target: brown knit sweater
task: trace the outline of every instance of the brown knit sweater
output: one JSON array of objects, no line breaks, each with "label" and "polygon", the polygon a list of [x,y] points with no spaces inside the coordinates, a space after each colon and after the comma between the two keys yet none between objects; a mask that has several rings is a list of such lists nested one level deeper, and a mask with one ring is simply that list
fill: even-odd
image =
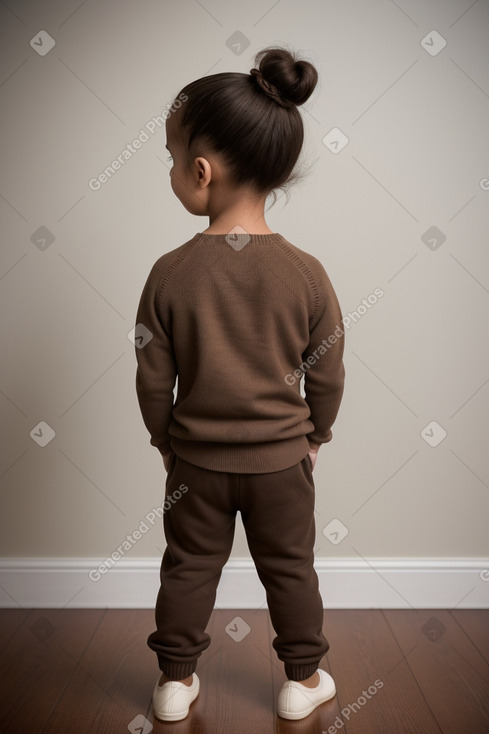
[{"label": "brown knit sweater", "polygon": [[[183,245],[161,256],[153,265],[143,289],[136,318],[135,339],[137,364],[136,389],[142,416],[151,437],[150,441],[163,455],[172,451],[189,462],[211,470],[245,473],[264,473],[283,470],[302,460],[308,454],[310,444],[329,443],[343,392],[345,372],[343,362],[344,338],[339,303],[327,273],[318,259],[290,243],[278,233],[263,235],[236,235],[229,245],[227,235],[199,233]],[[173,393],[176,379],[178,388],[175,403]],[[305,397],[301,396],[301,376]]]}]

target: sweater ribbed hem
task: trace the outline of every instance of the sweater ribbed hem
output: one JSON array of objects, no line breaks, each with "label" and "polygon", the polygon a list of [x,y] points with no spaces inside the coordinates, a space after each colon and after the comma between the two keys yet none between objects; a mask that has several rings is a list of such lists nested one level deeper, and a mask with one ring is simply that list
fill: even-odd
[{"label": "sweater ribbed hem", "polygon": [[158,656],[158,662],[160,670],[171,680],[181,680],[190,676],[195,672],[197,665],[197,660],[186,662],[177,662]]},{"label": "sweater ribbed hem", "polygon": [[310,448],[307,436],[303,435],[289,439],[267,443],[241,444],[230,444],[214,442],[206,442],[188,441],[172,437],[170,442],[172,450],[180,457],[190,463],[214,471],[237,473],[269,473],[285,470],[298,463],[309,453]]},{"label": "sweater ribbed hem", "polygon": [[311,677],[318,668],[319,664],[319,660],[317,663],[306,664],[302,664],[284,663],[285,674],[289,680],[301,681]]}]

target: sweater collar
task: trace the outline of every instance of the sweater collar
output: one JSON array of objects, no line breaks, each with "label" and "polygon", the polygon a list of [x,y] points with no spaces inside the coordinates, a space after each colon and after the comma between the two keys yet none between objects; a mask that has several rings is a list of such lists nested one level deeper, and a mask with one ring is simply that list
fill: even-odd
[{"label": "sweater collar", "polygon": [[[237,233],[238,240],[249,236],[251,242],[260,245],[264,245],[278,242],[282,242],[284,238],[279,233],[263,234],[255,234]],[[194,235],[194,240],[203,244],[224,243],[228,243],[226,234],[207,234],[199,232]]]}]

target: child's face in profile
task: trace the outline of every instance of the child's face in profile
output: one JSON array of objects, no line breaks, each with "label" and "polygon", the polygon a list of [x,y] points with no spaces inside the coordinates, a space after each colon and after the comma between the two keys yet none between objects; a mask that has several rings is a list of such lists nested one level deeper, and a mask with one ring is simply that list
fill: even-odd
[{"label": "child's face in profile", "polygon": [[166,147],[173,161],[173,165],[169,173],[172,189],[177,197],[188,211],[193,214],[205,214],[206,212],[202,210],[201,202],[198,195],[199,189],[196,185],[195,174],[187,164],[187,156],[184,150],[180,135],[178,133],[178,125],[175,112],[166,119],[166,132],[167,142]]}]

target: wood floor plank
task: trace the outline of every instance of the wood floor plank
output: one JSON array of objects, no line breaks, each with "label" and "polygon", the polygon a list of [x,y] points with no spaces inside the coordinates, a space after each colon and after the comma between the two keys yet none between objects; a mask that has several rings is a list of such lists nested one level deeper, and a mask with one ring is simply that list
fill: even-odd
[{"label": "wood floor plank", "polygon": [[3,650],[0,666],[0,729],[11,734],[38,733],[47,719],[71,676],[75,673],[81,655],[102,615],[102,610],[62,610],[36,609],[30,611],[29,617],[25,620],[25,610],[19,611],[19,621],[24,620]]},{"label": "wood floor plank", "polygon": [[486,610],[476,609],[451,610],[450,613],[472,641],[481,655],[482,655],[489,666],[489,614]]},{"label": "wood floor plank", "polygon": [[458,734],[465,732],[472,734],[486,734],[489,730],[489,668],[485,660],[448,611],[438,609],[434,610],[405,610],[403,614],[396,610],[383,610],[384,614],[405,656],[405,660],[417,682],[443,734]]},{"label": "wood floor plank", "polygon": [[[250,731],[254,734],[274,732],[274,692],[272,671],[275,653],[272,648],[269,632],[269,617],[267,609],[244,609],[240,610],[221,610],[215,621],[220,621],[220,627],[223,640],[223,653],[232,663],[233,669],[231,693],[241,699],[241,714],[240,732]],[[240,636],[234,638],[234,629],[243,630],[240,634],[250,631],[240,642]],[[220,636],[215,632],[216,640]],[[249,722],[250,728],[246,726]]]},{"label": "wood floor plank", "polygon": [[[417,682],[405,660],[398,644],[384,618],[381,610],[332,609],[325,612],[325,633],[330,643],[330,649],[327,654],[330,670],[336,684],[338,704],[341,710],[341,719],[346,725],[346,734],[414,734],[420,732],[424,734],[440,734],[439,728],[425,700]],[[404,615],[404,610],[393,610],[393,616]]]},{"label": "wood floor plank", "polygon": [[153,652],[146,645],[147,636],[153,627],[153,612],[149,610],[105,609],[102,618],[78,663],[75,671],[43,728],[42,734],[58,734],[66,729],[68,722],[70,734],[88,734],[88,732],[114,734],[126,731],[133,720],[146,718],[149,708],[151,695],[158,670]]},{"label": "wood floor plank", "polygon": [[[201,681],[201,692],[185,721],[168,723],[154,719],[151,704],[152,692],[159,673],[156,655],[145,643],[154,626],[154,610],[79,609],[4,610],[2,636],[5,643],[0,661],[0,731],[10,734],[111,734],[145,730],[165,734],[171,727],[173,734],[429,734],[487,734],[489,730],[489,612],[485,610],[325,610],[323,628],[331,646],[320,665],[334,677],[338,695],[303,720],[289,723],[276,715],[277,696],[286,676],[271,644],[275,635],[267,610],[214,610],[208,628],[212,642],[199,660],[197,672]],[[375,693],[369,690],[379,680]],[[364,689],[371,698],[362,699]]]},{"label": "wood floor plank", "polygon": [[266,610],[234,609],[232,610],[215,610],[212,631],[214,644],[219,645],[219,658],[221,662],[220,688],[218,705],[221,709],[220,731],[238,734],[274,734],[273,690],[270,657],[270,644],[268,632],[268,614]]},{"label": "wood floor plank", "polygon": [[0,654],[2,654],[3,649],[8,642],[13,638],[18,631],[31,615],[33,610],[18,608],[20,609],[15,608],[11,609],[0,609]]}]

